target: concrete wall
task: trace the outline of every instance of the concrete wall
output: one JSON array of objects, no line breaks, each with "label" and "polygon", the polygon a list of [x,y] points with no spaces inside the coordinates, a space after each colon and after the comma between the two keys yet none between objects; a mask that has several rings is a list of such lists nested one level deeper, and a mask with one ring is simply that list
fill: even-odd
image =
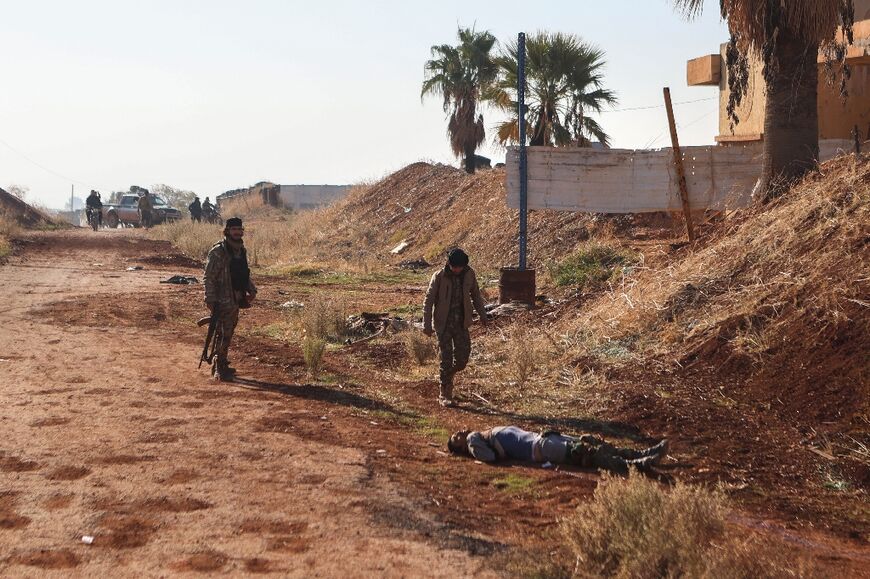
[{"label": "concrete wall", "polygon": [[[528,208],[607,213],[635,213],[682,210],[672,149],[646,150],[528,147]],[[682,147],[691,210],[722,209],[744,206],[751,200],[751,192],[761,172],[762,143],[753,142],[728,146]],[[507,154],[506,184],[508,206],[519,208],[519,155],[517,147],[510,147]],[[851,149],[851,141],[822,141],[820,145],[822,161]]]},{"label": "concrete wall", "polygon": [[296,211],[321,207],[343,198],[349,191],[352,186],[346,185],[281,185],[278,197],[281,204],[286,208]]}]

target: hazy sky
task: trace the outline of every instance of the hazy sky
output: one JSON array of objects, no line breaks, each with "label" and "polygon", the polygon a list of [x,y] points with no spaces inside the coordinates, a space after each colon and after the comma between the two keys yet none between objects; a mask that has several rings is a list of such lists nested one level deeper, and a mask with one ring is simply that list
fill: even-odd
[{"label": "hazy sky", "polygon": [[[421,102],[419,93],[430,45],[454,42],[457,24],[491,30],[501,42],[542,29],[578,34],[607,52],[606,85],[620,94],[618,109],[662,105],[661,87],[669,85],[675,102],[711,99],[675,107],[683,144],[711,144],[717,128],[716,88],[686,86],[685,67],[687,59],[715,52],[727,35],[713,0],[700,20],[685,23],[666,0],[439,1],[257,0],[41,1],[0,0],[0,188],[14,183],[30,187],[32,200],[59,208],[69,196],[72,182],[78,195],[93,187],[103,191],[163,183],[211,195],[264,180],[287,184],[340,184],[375,179],[418,159],[454,163],[445,135],[446,121],[438,98]],[[668,144],[666,117],[663,108],[605,113],[599,118],[617,148]],[[505,153],[488,145],[481,153],[500,161]],[[496,112],[485,113],[488,128],[498,120]]]}]

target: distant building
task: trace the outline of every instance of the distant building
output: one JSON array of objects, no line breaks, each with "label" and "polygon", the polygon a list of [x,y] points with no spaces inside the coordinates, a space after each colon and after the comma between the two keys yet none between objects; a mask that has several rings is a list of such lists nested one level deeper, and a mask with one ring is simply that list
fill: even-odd
[{"label": "distant building", "polygon": [[251,187],[228,191],[217,196],[218,204],[231,199],[250,199],[259,197],[258,203],[287,209],[295,211],[314,209],[328,205],[344,197],[351,190],[351,185],[279,185],[269,182],[260,182]]},{"label": "distant building", "polygon": [[281,205],[285,208],[296,211],[316,208],[327,205],[344,197],[350,189],[350,185],[281,185],[278,196]]},{"label": "distant building", "polygon": [[[853,128],[857,125],[864,139],[870,138],[870,0],[854,0],[855,16],[853,45],[849,47],[846,60],[851,69],[851,77],[845,85],[850,96],[844,101],[840,95],[839,86],[831,86],[828,82],[823,56],[819,56],[819,84],[818,93],[819,139],[851,139]],[[761,62],[755,61],[750,62],[749,85],[746,94],[736,112],[740,122],[732,127],[727,111],[730,94],[725,63],[725,50],[727,45],[722,44],[718,54],[706,55],[687,62],[687,84],[691,86],[719,86],[719,130],[715,140],[721,144],[739,143],[763,140],[766,97]]]}]

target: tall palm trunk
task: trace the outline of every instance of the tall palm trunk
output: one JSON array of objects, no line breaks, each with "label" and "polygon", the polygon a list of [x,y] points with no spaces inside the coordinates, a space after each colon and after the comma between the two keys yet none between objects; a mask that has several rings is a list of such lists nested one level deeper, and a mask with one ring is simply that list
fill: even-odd
[{"label": "tall palm trunk", "polygon": [[818,88],[818,71],[817,58],[819,47],[818,43],[802,41],[795,37],[786,27],[780,29],[773,56],[773,63],[767,65],[778,67],[767,75],[767,101],[765,114],[761,192],[769,199],[783,192],[792,183],[817,166],[819,153]]},{"label": "tall palm trunk", "polygon": [[465,157],[465,169],[466,173],[470,174],[474,174],[476,170],[476,146],[472,144],[466,144],[464,153]]}]

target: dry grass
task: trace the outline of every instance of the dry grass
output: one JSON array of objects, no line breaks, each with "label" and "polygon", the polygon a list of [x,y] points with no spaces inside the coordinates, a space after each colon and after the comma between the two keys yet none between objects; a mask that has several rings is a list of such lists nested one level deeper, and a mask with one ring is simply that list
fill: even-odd
[{"label": "dry grass", "polygon": [[670,350],[675,344],[688,343],[715,333],[727,322],[734,326],[727,339],[734,340],[734,346],[756,356],[775,344],[778,327],[797,317],[813,319],[813,325],[820,326],[843,321],[851,304],[866,295],[868,279],[868,255],[862,248],[870,213],[870,162],[866,161],[855,170],[850,159],[838,159],[822,167],[836,174],[836,178],[810,177],[792,193],[778,200],[772,207],[750,208],[719,230],[718,236],[677,262],[624,280],[586,308],[584,314],[562,324],[565,331],[576,328],[612,339],[652,332],[659,338],[648,342],[661,351]]},{"label": "dry grass", "polygon": [[767,548],[752,540],[742,540],[730,533],[726,523],[729,510],[726,498],[720,491],[678,484],[668,493],[658,484],[639,475],[634,475],[627,479],[610,478],[596,489],[594,500],[580,506],[575,513],[562,521],[561,526],[565,538],[576,557],[575,577],[671,577],[730,578],[792,577],[806,575],[791,561],[786,562],[781,554],[769,544]]},{"label": "dry grass", "polygon": [[537,372],[544,361],[545,346],[540,332],[523,326],[517,326],[511,329],[507,344],[506,373],[519,387],[525,387],[529,381]]},{"label": "dry grass", "polygon": [[303,336],[307,337],[336,342],[340,342],[349,334],[347,322],[348,312],[346,303],[342,297],[325,296],[321,294],[313,294],[299,314],[299,323]]},{"label": "dry grass", "polygon": [[405,333],[404,340],[406,350],[411,358],[416,361],[417,365],[421,366],[425,365],[436,357],[436,352],[435,343],[433,339],[416,331],[411,331]]},{"label": "dry grass", "polygon": [[21,236],[24,230],[17,221],[0,211],[0,258],[8,256],[12,250],[11,240]]},{"label": "dry grass", "polygon": [[303,358],[306,366],[312,379],[317,379],[322,368],[323,356],[327,345],[325,340],[309,336],[305,336],[302,341],[302,346]]},{"label": "dry grass", "polygon": [[222,228],[216,225],[192,222],[182,220],[177,222],[161,224],[151,229],[149,234],[155,238],[169,241],[183,253],[187,256],[199,260],[205,260],[209,250],[214,244],[222,239]]}]

